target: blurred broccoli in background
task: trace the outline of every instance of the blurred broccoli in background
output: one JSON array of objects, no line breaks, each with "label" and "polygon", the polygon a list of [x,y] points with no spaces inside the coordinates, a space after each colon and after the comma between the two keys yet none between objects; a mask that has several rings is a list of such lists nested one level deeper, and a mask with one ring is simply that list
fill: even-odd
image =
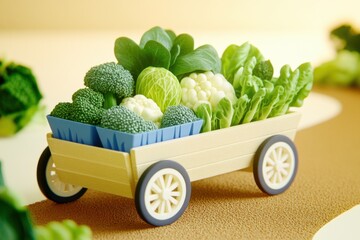
[{"label": "blurred broccoli in background", "polygon": [[36,79],[30,68],[13,62],[5,62],[4,60],[0,60],[0,136],[10,136],[14,134],[24,127],[32,118],[37,111],[38,110],[39,102],[42,98],[42,95],[38,87]]},{"label": "blurred broccoli in background", "polygon": [[314,83],[325,84],[340,86],[355,86],[360,87],[360,32],[356,31],[352,26],[348,24],[344,24],[332,30],[330,34],[331,39],[334,43],[335,50],[337,51],[336,56],[332,59],[328,61],[323,63],[314,69]]}]

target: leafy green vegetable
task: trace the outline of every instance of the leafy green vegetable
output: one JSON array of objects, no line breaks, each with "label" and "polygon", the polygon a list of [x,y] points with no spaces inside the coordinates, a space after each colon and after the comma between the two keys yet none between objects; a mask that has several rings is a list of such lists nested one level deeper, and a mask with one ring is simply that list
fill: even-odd
[{"label": "leafy green vegetable", "polygon": [[153,67],[148,67],[141,72],[137,80],[136,85],[136,93],[141,94],[155,101],[160,108],[163,113],[169,106],[175,105],[179,105],[181,100],[181,95],[182,93],[180,84],[176,77],[169,71],[163,68]]},{"label": "leafy green vegetable", "polygon": [[333,38],[337,43],[337,50],[342,50],[355,51],[359,53],[360,53],[360,32],[359,32],[350,25],[348,24],[344,24],[333,29],[330,33],[331,38]]},{"label": "leafy green vegetable", "polygon": [[[221,73],[223,74],[228,81],[234,85],[235,77],[236,75],[240,76],[244,70],[244,66],[250,61],[255,65],[251,67],[251,72],[258,62],[264,61],[264,57],[256,47],[247,42],[239,46],[233,44],[227,47],[224,52],[221,59],[222,63]],[[249,66],[248,66],[246,70],[249,70]],[[250,60],[254,57],[254,60]]]},{"label": "leafy green vegetable", "polygon": [[354,51],[342,50],[336,54],[334,59],[325,62],[318,66],[314,70],[314,82],[320,84],[324,84],[338,86],[360,86],[360,53]]},{"label": "leafy green vegetable", "polygon": [[202,46],[194,50],[194,40],[189,34],[181,34],[177,36],[172,30],[165,30],[159,27],[154,27],[144,33],[138,45],[130,39],[124,37],[116,38],[114,50],[115,56],[120,64],[130,71],[134,78],[136,79],[142,70],[149,66],[161,67],[169,70],[172,72],[179,78],[186,74],[196,71],[208,71],[219,72],[221,62],[215,49],[209,45]]},{"label": "leafy green vegetable", "polygon": [[330,36],[334,43],[334,47],[337,52],[334,58],[324,62],[318,66],[314,70],[314,83],[333,85],[338,86],[360,86],[360,32],[355,29],[349,24],[345,24],[335,28],[330,32]]},{"label": "leafy green vegetable", "polygon": [[233,118],[232,119],[231,126],[234,126],[240,124],[245,115],[248,110],[250,99],[246,93],[245,95],[241,96],[233,106],[234,110]]},{"label": "leafy green vegetable", "polygon": [[219,102],[212,114],[212,125],[211,129],[214,130],[218,129],[227,128],[231,126],[232,118],[233,118],[234,110],[231,102],[227,97],[223,97]]},{"label": "leafy green vegetable", "polygon": [[60,222],[53,221],[43,226],[35,226],[35,232],[36,240],[88,240],[92,239],[92,231],[88,226],[84,225],[79,225],[72,220],[66,219]]},{"label": "leafy green vegetable", "polygon": [[208,102],[204,102],[206,103],[200,103],[202,104],[198,105],[195,112],[196,116],[202,119],[203,119],[203,124],[200,132],[207,132],[211,131],[212,117],[212,111],[211,104]]},{"label": "leafy green vegetable", "polygon": [[32,119],[33,115],[37,112],[39,103],[42,98],[42,96],[38,87],[36,79],[30,68],[13,62],[5,62],[4,60],[0,60],[0,95],[1,99],[0,104],[0,136],[9,136],[14,134],[21,129]]},{"label": "leafy green vegetable", "polygon": [[262,88],[254,94],[250,102],[250,104],[249,108],[244,117],[242,121],[242,123],[247,123],[251,122],[254,118],[254,117],[258,112],[260,108],[261,101],[262,101],[266,93],[266,89]]},{"label": "leafy green vegetable", "polygon": [[289,65],[282,66],[278,79],[273,77],[274,72],[272,64],[269,60],[265,61],[263,56],[257,48],[247,42],[240,46],[234,45],[230,45],[224,52],[222,56],[222,72],[233,86],[238,99],[234,106],[234,113],[231,124],[232,126],[237,124],[266,119],[266,118],[285,114],[291,106],[300,107],[305,99],[311,91],[313,80],[313,71],[310,63],[301,64],[298,68],[292,71]]},{"label": "leafy green vegetable", "polygon": [[179,55],[173,66],[170,67],[170,71],[174,73],[178,78],[183,78],[181,77],[185,75],[197,71],[203,71],[201,72],[211,71],[216,73],[220,72],[221,68],[221,62],[220,62],[215,48],[210,45],[204,45],[184,55]]}]

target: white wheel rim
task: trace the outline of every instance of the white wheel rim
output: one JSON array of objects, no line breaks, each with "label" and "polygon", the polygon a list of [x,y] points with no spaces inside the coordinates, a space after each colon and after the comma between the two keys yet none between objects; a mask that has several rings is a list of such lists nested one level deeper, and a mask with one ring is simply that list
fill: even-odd
[{"label": "white wheel rim", "polygon": [[50,158],[46,167],[46,178],[48,185],[52,192],[61,197],[70,197],[76,194],[81,191],[82,187],[71,184],[65,183],[60,180],[58,175],[56,171],[56,167],[54,162],[50,156]]},{"label": "white wheel rim", "polygon": [[267,186],[275,190],[280,189],[284,187],[288,184],[292,177],[294,173],[295,169],[295,156],[293,150],[287,143],[283,142],[277,142],[270,146],[270,148],[265,152],[264,159],[262,167],[262,173],[265,182]]},{"label": "white wheel rim", "polygon": [[150,179],[146,187],[144,199],[146,208],[148,213],[154,218],[160,220],[165,220],[169,219],[177,214],[181,209],[185,201],[186,193],[186,185],[185,181],[183,177],[179,172],[174,169],[170,168],[165,168],[155,173]]}]

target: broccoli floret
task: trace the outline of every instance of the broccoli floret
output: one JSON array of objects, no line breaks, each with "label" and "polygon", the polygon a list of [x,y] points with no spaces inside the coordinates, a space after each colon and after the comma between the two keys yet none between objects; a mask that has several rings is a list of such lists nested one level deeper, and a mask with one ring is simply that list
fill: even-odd
[{"label": "broccoli floret", "polygon": [[92,67],[86,74],[84,80],[84,85],[98,92],[104,94],[105,99],[104,108],[108,109],[111,107],[119,104],[123,98],[132,96],[135,90],[135,82],[132,76],[129,71],[125,69],[120,65],[113,62],[109,62],[111,63],[106,63]]},{"label": "broccoli floret", "polygon": [[169,106],[164,113],[161,123],[161,128],[163,128],[182,124],[199,120],[193,111],[189,108],[183,105],[176,105],[174,106]]},{"label": "broccoli floret", "polygon": [[102,117],[100,126],[106,128],[128,133],[138,133],[156,130],[157,126],[153,122],[144,120],[144,119],[124,106],[114,106],[105,112]]},{"label": "broccoli floret", "polygon": [[105,100],[103,94],[102,94],[99,92],[97,92],[89,88],[84,88],[76,91],[72,96],[72,100],[75,102],[77,99],[82,98],[86,99],[86,100],[90,101],[91,104],[98,108],[102,108]]},{"label": "broccoli floret", "polygon": [[6,63],[0,59],[0,94],[1,98],[0,103],[0,136],[9,136],[14,134],[25,126],[32,118],[37,111],[39,102],[41,100],[42,96],[37,85],[36,79],[30,68],[14,63]]},{"label": "broccoli floret", "polygon": [[84,98],[77,98],[72,104],[71,110],[72,108],[71,117],[70,115],[71,120],[79,122],[93,125],[97,125],[100,124],[101,118],[105,110],[106,109],[100,108],[99,108],[94,105],[88,100]]},{"label": "broccoli floret", "polygon": [[58,103],[55,107],[50,114],[52,116],[65,119],[79,122],[93,125],[97,125],[100,123],[101,117],[105,110],[102,106],[104,102],[104,98],[102,94],[93,90],[89,88],[84,88],[76,91],[72,96],[73,103],[66,102]]},{"label": "broccoli floret", "polygon": [[57,104],[52,111],[51,110],[50,116],[56,117],[64,119],[71,120],[72,107],[72,103],[68,102],[61,102]]}]

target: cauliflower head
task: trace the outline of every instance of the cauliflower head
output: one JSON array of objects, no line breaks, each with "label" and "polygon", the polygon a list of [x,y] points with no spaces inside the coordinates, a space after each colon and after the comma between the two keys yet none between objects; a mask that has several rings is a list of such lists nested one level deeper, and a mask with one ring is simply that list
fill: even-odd
[{"label": "cauliflower head", "polygon": [[223,75],[219,73],[215,74],[210,71],[203,73],[193,73],[186,77],[182,79],[180,83],[182,90],[182,99],[181,103],[195,111],[198,105],[205,103],[210,103],[211,107],[215,109],[217,105],[222,98],[227,97],[233,105],[237,100],[233,86],[227,81]]},{"label": "cauliflower head", "polygon": [[129,97],[122,100],[121,105],[125,107],[134,112],[146,120],[155,123],[159,128],[163,114],[159,106],[152,99],[148,98],[143,95],[139,94],[138,94],[133,97]]}]

